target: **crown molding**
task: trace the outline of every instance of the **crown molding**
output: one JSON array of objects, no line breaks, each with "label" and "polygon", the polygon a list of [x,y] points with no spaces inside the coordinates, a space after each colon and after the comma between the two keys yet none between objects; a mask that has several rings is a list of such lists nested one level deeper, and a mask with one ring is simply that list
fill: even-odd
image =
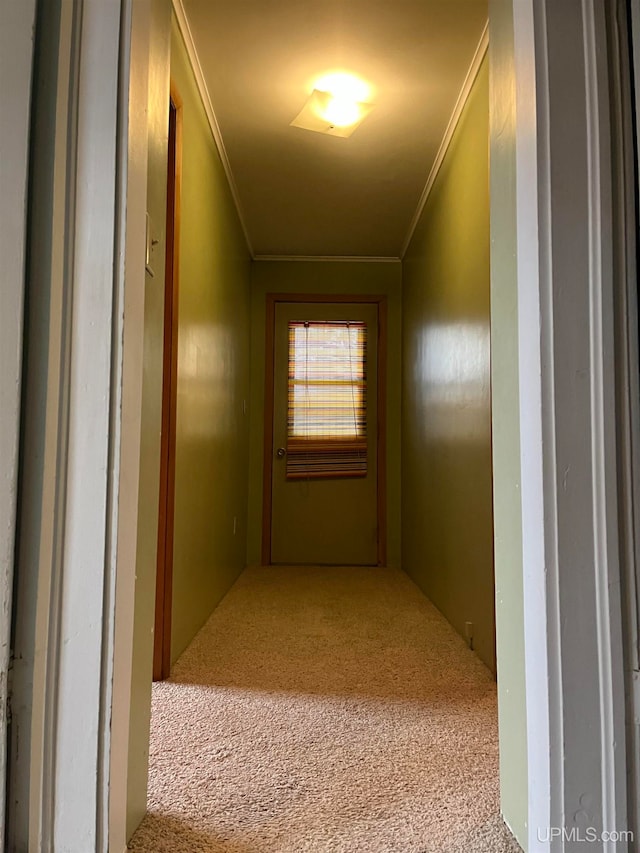
[{"label": "crown molding", "polygon": [[253,260],[268,261],[387,262],[401,261],[405,255],[445,157],[488,47],[489,37],[488,20],[484,28],[469,68],[423,191],[412,219],[399,257],[321,256],[258,255],[254,253],[242,209],[236,184],[200,62],[182,0],[172,0],[172,5],[212,134],[221,160],[243,232],[248,249]]},{"label": "crown molding", "polygon": [[446,155],[461,116],[488,48],[489,38],[489,22],[487,21],[483,30],[478,44],[446,129],[440,146],[410,225],[400,256],[404,258],[414,234],[416,228]]},{"label": "crown molding", "polygon": [[397,257],[369,256],[316,256],[294,255],[277,255],[259,254],[254,256],[254,261],[275,262],[338,262],[361,263],[400,263],[401,259]]},{"label": "crown molding", "polygon": [[215,114],[206,82],[182,0],[172,0],[173,9],[194,75],[196,83],[205,111],[214,141],[219,154],[250,255],[254,258],[253,249],[244,218],[237,188],[223,140],[220,128]]}]

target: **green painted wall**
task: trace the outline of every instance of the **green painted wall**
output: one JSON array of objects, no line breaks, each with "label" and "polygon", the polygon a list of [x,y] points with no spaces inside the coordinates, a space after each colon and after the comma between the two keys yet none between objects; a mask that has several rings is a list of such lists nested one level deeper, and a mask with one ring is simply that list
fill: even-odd
[{"label": "green painted wall", "polygon": [[387,470],[388,485],[387,508],[388,565],[400,566],[400,481],[401,477],[400,432],[401,310],[401,262],[311,261],[254,261],[252,275],[252,309],[251,324],[252,346],[250,465],[249,476],[249,516],[247,550],[248,565],[261,564],[263,457],[264,401],[265,299],[267,293],[372,294],[387,294],[388,311]]},{"label": "green painted wall", "polygon": [[[403,566],[463,634],[465,621],[473,621],[477,652],[492,666],[493,658],[491,435],[493,424],[498,689],[500,697],[501,809],[522,845],[526,843],[527,764],[525,715],[521,530],[520,531],[515,237],[515,151],[511,4],[509,0],[491,0],[492,126],[492,231],[501,232],[491,259],[491,321],[489,319],[488,151],[488,72],[486,62],[479,76],[402,267],[399,263],[251,261],[176,23],[171,34],[171,73],[185,103],[172,659],[177,658],[245,565],[259,563],[262,521],[262,433],[264,412],[264,311],[266,292],[387,293],[389,302],[388,537],[390,565],[401,565],[401,503]],[[149,122],[150,120],[149,207],[160,240],[155,279],[147,279],[141,468],[128,798],[131,833],[145,812],[156,550],[160,401],[161,401],[162,247],[164,241],[164,178],[166,168],[166,94],[168,85],[169,2],[154,0]],[[489,321],[492,335],[491,388],[495,409],[489,414]],[[403,459],[401,502],[401,386]]]},{"label": "green painted wall", "polygon": [[520,483],[518,347],[516,237],[515,85],[512,0],[490,0],[490,69],[491,256],[493,447],[496,614],[501,794],[501,805],[504,817],[525,850],[527,846],[527,749],[524,653],[524,609]]},{"label": "green painted wall", "polygon": [[168,139],[167,116],[169,77],[171,10],[170,0],[153,0],[151,7],[148,120],[149,135],[147,209],[153,223],[152,234],[158,241],[152,256],[153,277],[146,274],[144,328],[144,342],[136,567],[127,797],[127,837],[131,835],[146,813],[146,802],[149,738],[158,520],[164,299],[164,264],[166,212],[167,152]]},{"label": "green painted wall", "polygon": [[490,357],[488,113],[488,63],[485,58],[403,262],[403,470],[402,523],[404,568],[462,635],[467,621],[473,623],[473,645],[486,664],[495,669],[491,435]]},{"label": "green painted wall", "polygon": [[249,395],[250,311],[250,257],[230,191],[180,35],[174,23],[172,37],[171,76],[183,100],[183,156],[181,216],[178,373],[172,638],[172,660],[176,659],[244,568],[247,524],[248,418],[242,408]]},{"label": "green painted wall", "polygon": [[163,268],[170,46],[170,74],[183,100],[183,128],[177,412],[172,635],[172,662],[178,657],[244,568],[246,548],[248,457],[248,418],[242,411],[249,394],[250,257],[227,182],[176,22],[170,28],[170,2],[156,0],[151,39],[149,137],[149,210],[159,238],[153,279],[147,278],[141,467],[128,795],[128,833],[132,833],[146,811],[146,801],[154,616],[161,406],[163,303]]}]

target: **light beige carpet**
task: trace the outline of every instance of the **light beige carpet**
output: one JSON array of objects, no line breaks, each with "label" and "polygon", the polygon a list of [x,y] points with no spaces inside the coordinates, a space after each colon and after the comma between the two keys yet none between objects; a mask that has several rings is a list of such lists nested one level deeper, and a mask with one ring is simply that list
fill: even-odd
[{"label": "light beige carpet", "polygon": [[174,668],[170,681],[154,685],[153,696],[148,814],[129,846],[136,853],[227,851],[234,853],[501,853],[520,850],[499,817],[496,688],[491,674],[404,573],[385,569],[269,568],[246,570]]}]

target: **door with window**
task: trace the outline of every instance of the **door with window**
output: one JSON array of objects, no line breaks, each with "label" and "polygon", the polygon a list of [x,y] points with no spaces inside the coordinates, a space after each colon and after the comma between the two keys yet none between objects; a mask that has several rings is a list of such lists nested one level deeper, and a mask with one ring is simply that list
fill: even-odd
[{"label": "door with window", "polygon": [[379,421],[379,302],[277,302],[273,311],[273,405],[270,449],[271,517],[264,522],[270,525],[270,564],[375,565],[381,562],[379,470],[380,466]]}]

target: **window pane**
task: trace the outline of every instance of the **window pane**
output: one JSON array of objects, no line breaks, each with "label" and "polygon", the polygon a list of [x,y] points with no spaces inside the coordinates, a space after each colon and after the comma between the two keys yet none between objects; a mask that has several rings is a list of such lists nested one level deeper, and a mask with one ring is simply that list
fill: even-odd
[{"label": "window pane", "polygon": [[288,476],[364,476],[366,472],[366,352],[366,324],[359,322],[339,322],[297,321],[289,323],[288,447]]},{"label": "window pane", "polygon": [[328,383],[296,383],[289,387],[293,397],[290,401],[290,407],[293,413],[293,420],[289,432],[290,437],[301,438],[309,437],[342,438],[364,438],[365,424],[363,413],[363,386],[353,384],[338,384]]}]

